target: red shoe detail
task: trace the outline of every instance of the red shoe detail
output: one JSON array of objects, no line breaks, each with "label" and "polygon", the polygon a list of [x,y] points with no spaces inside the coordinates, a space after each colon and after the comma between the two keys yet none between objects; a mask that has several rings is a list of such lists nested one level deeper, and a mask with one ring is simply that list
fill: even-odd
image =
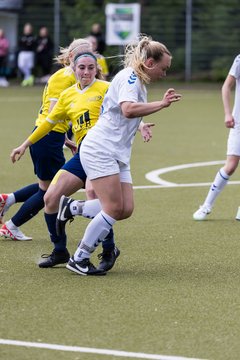
[{"label": "red shoe detail", "polygon": [[9,238],[13,240],[17,240],[24,241],[32,240],[32,238],[27,236],[21,232],[21,230],[17,228],[16,230],[14,229],[12,229],[12,231],[8,229],[6,224],[5,224],[1,227],[0,232],[0,237]]},{"label": "red shoe detail", "polygon": [[5,207],[8,196],[7,194],[0,194],[0,224],[4,223],[2,221],[4,213],[4,207]]}]

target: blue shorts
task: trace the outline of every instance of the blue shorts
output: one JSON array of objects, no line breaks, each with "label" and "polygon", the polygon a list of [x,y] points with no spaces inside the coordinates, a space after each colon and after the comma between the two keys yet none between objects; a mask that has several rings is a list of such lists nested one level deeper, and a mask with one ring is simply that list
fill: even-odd
[{"label": "blue shorts", "polygon": [[40,180],[52,180],[55,175],[58,171],[65,163],[65,159],[63,151],[63,147],[65,140],[65,133],[61,133],[52,131],[50,133],[34,144],[30,146],[30,153],[34,167],[34,172]]},{"label": "blue shorts", "polygon": [[85,183],[87,177],[85,172],[82,166],[79,155],[79,152],[77,152],[70,160],[66,162],[62,168],[62,169],[67,171],[73,174],[83,181]]}]

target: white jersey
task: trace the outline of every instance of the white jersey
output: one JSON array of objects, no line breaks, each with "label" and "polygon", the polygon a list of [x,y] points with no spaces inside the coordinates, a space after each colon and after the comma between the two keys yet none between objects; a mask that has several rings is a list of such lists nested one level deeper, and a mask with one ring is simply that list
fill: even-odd
[{"label": "white jersey", "polygon": [[239,127],[240,125],[240,53],[234,60],[234,61],[229,72],[229,74],[236,78],[235,97],[234,106],[233,109],[232,114],[234,118],[235,122]]},{"label": "white jersey", "polygon": [[87,150],[96,154],[96,162],[98,153],[104,152],[111,156],[114,159],[124,164],[129,165],[131,154],[131,150],[134,137],[141,121],[140,117],[128,119],[124,116],[121,110],[120,104],[125,101],[132,102],[147,102],[147,92],[145,86],[143,85],[135,74],[133,69],[129,67],[120,71],[113,79],[105,96],[102,107],[102,111],[99,120],[93,128],[89,130],[83,142],[82,146]]}]

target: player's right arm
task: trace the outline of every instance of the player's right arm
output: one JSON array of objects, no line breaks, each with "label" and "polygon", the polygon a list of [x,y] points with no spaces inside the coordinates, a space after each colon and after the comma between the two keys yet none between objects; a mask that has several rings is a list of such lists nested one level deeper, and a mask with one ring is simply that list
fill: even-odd
[{"label": "player's right arm", "polygon": [[225,117],[224,121],[227,128],[233,128],[235,123],[234,119],[232,115],[231,102],[231,91],[235,85],[236,81],[235,77],[230,74],[228,74],[227,78],[226,78],[222,87],[222,98],[224,110]]},{"label": "player's right arm", "polygon": [[20,159],[24,154],[27,148],[38,141],[50,132],[56,124],[57,123],[50,122],[49,120],[45,120],[22,144],[18,147],[12,150],[10,157],[13,163]]},{"label": "player's right arm", "polygon": [[54,128],[56,124],[65,122],[61,119],[66,119],[65,107],[64,100],[64,93],[63,96],[61,95],[59,100],[49,115],[34,131],[20,146],[14,149],[13,150],[10,156],[13,163],[20,159],[24,154],[27,148],[41,139],[45,136]]}]

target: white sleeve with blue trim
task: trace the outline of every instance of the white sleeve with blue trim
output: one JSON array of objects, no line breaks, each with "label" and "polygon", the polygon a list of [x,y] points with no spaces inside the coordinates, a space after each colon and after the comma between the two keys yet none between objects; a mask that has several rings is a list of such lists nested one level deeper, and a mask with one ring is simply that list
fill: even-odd
[{"label": "white sleeve with blue trim", "polygon": [[131,68],[127,68],[122,71],[119,77],[118,92],[118,104],[119,104],[126,101],[133,102],[137,102],[139,101],[139,97],[140,87],[141,85],[139,80]]}]

